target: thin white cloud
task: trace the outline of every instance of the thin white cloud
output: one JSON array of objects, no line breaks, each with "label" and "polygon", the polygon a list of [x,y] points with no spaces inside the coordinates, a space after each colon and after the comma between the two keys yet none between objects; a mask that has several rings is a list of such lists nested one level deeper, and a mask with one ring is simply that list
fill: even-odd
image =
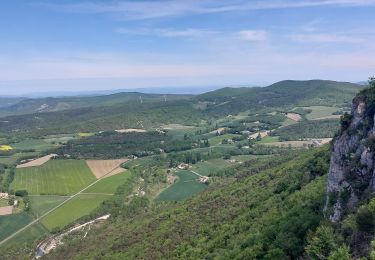
[{"label": "thin white cloud", "polygon": [[127,28],[121,28],[114,30],[117,32],[123,34],[147,35],[149,35],[163,37],[173,37],[192,38],[205,36],[210,35],[217,33],[217,32],[209,30],[194,28],[181,29],[161,28],[152,28],[154,29],[148,28],[129,29]]},{"label": "thin white cloud", "polygon": [[350,7],[355,6],[375,6],[375,0],[291,0],[287,1],[275,0],[264,1],[256,0],[252,1],[238,0],[231,1],[219,0],[214,0],[184,1],[180,0],[158,1],[128,1],[104,2],[84,2],[73,4],[44,4],[44,6],[59,11],[83,13],[93,14],[108,13],[116,14],[125,19],[147,19],[196,14],[221,13],[225,12],[244,11],[268,9],[303,8],[326,6]]},{"label": "thin white cloud", "polygon": [[266,34],[268,33],[262,30],[242,30],[244,31],[240,31],[237,33],[238,37],[242,40],[249,41],[263,41],[267,40],[268,35]]},{"label": "thin white cloud", "polygon": [[330,34],[318,33],[309,33],[305,34],[291,34],[286,37],[294,41],[303,42],[328,43],[359,43],[364,41],[360,38],[357,38],[349,36],[343,35]]}]

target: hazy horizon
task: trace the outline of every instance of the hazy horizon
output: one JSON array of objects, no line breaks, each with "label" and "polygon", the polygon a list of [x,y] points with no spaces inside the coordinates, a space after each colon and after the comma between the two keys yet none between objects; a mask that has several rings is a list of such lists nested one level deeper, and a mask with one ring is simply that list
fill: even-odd
[{"label": "hazy horizon", "polygon": [[124,89],[201,86],[267,85],[285,79],[305,80],[310,79],[324,79],[354,82],[364,81],[375,72],[375,48],[372,43],[375,37],[375,23],[373,16],[375,9],[375,0],[342,0],[246,1],[242,0],[164,1],[57,1],[49,0],[11,1],[7,0],[2,2],[2,13],[0,20],[0,95],[17,95],[36,92],[73,92]]}]

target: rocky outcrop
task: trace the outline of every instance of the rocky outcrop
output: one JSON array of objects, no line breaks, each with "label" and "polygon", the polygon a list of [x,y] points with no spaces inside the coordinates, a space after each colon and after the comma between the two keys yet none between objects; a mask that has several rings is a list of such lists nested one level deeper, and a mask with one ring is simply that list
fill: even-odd
[{"label": "rocky outcrop", "polygon": [[327,199],[324,212],[327,218],[334,222],[338,222],[348,213],[354,211],[357,207],[360,201],[368,199],[375,190],[375,169],[374,165],[375,143],[375,127],[374,110],[375,104],[375,87],[373,86],[361,92],[353,101],[351,114],[344,115],[342,119],[342,127],[341,132],[334,140],[333,150],[331,156],[330,166],[327,189]]}]

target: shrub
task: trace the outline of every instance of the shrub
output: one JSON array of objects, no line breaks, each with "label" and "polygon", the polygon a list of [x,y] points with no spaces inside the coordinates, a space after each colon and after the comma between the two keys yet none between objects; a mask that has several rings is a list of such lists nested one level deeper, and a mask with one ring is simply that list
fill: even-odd
[{"label": "shrub", "polygon": [[366,233],[371,233],[374,231],[375,225],[375,215],[373,211],[372,211],[367,207],[361,207],[358,211],[356,218],[356,223],[359,231],[368,232]]}]

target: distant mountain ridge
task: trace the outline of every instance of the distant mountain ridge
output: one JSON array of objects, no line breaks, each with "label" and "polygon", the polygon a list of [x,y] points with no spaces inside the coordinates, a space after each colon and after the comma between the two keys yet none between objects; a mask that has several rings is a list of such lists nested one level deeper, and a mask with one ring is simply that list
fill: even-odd
[{"label": "distant mountain ridge", "polygon": [[[94,131],[138,127],[139,121],[149,127],[156,127],[165,122],[189,124],[210,118],[234,115],[240,112],[250,111],[254,113],[267,113],[275,111],[292,109],[299,106],[332,106],[343,107],[350,106],[351,100],[359,90],[364,89],[363,85],[353,83],[317,80],[303,81],[293,81],[289,80],[275,83],[267,87],[258,87],[224,88],[199,95],[174,95],[131,93],[120,93],[104,96],[31,99],[22,100],[18,103],[6,108],[0,109],[0,114],[6,123],[0,121],[0,131],[9,132],[22,130],[42,134],[50,134],[63,128],[70,132],[85,131]],[[61,123],[69,121],[69,125]]]}]

